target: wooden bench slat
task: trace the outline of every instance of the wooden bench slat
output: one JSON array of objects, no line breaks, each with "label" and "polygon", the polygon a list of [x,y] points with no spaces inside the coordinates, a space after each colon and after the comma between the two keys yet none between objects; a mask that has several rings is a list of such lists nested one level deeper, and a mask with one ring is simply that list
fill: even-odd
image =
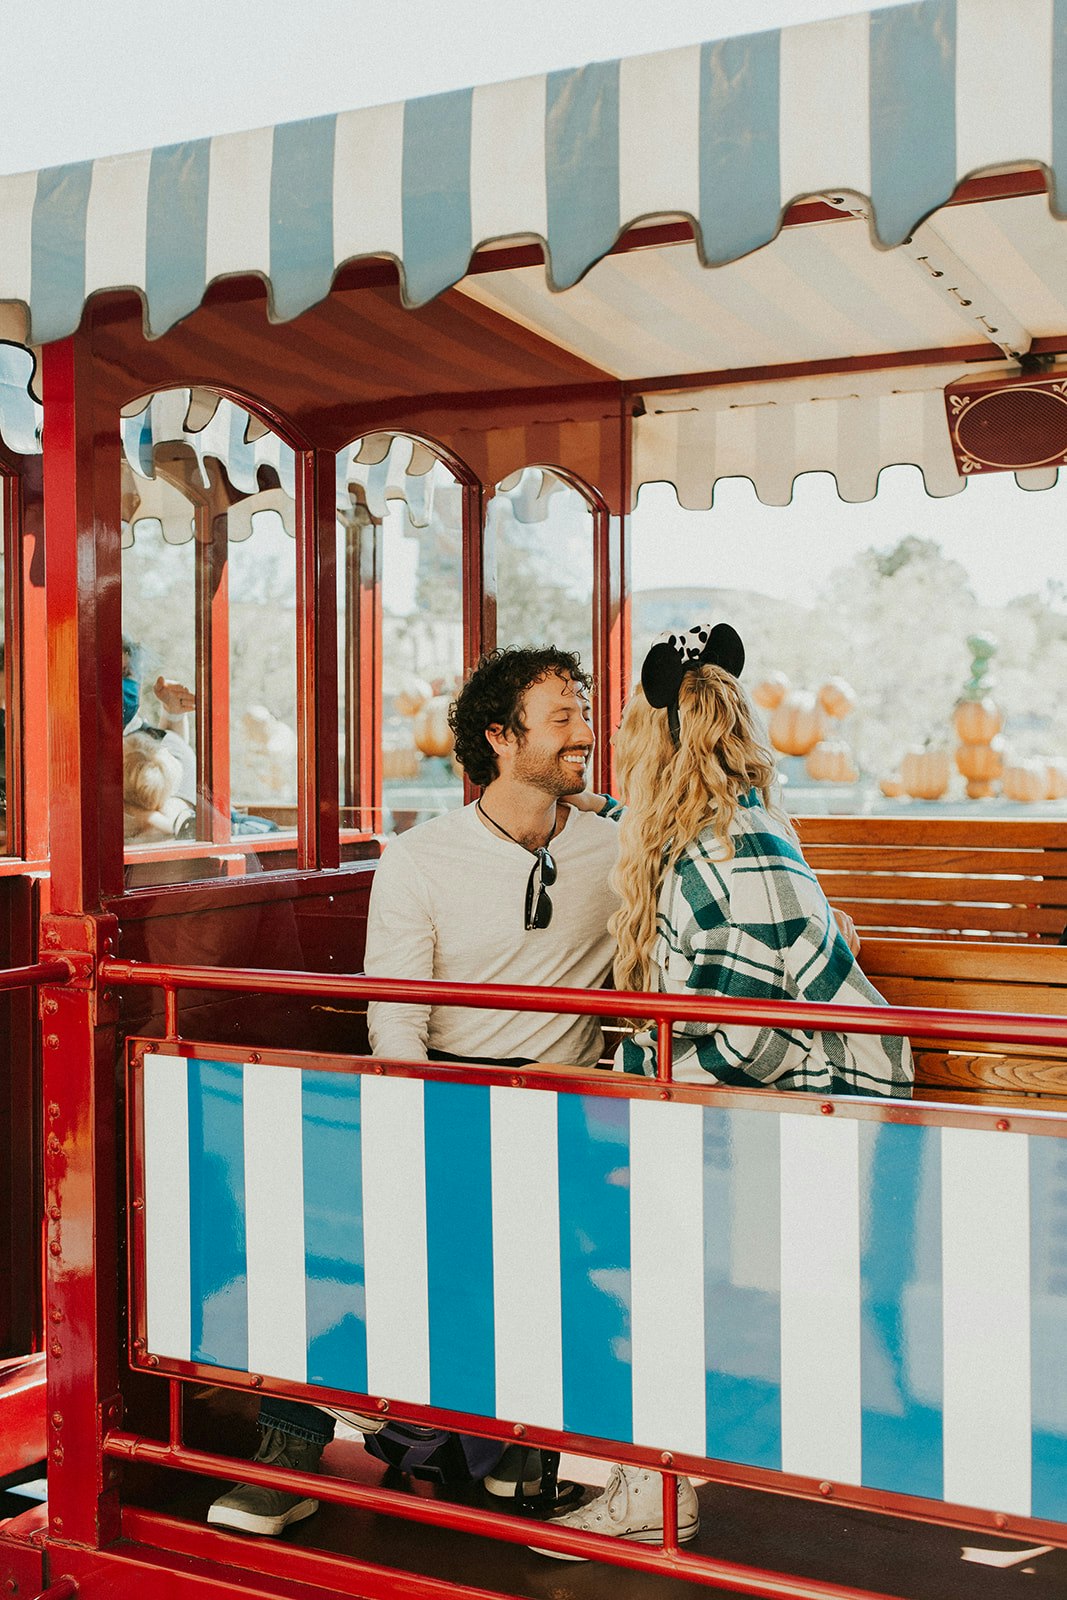
[{"label": "wooden bench slat", "polygon": [[999,1053],[970,1053],[917,1051],[916,1056],[916,1081],[926,1086],[941,1084],[947,1087],[982,1088],[1028,1093],[1049,1092],[1067,1094],[1067,1060],[1032,1056],[1009,1057]]},{"label": "wooden bench slat", "polygon": [[1005,1091],[992,1094],[987,1090],[959,1090],[936,1086],[919,1086],[913,1094],[913,1099],[925,1103],[991,1105],[1015,1109],[1045,1112],[1067,1112],[1067,1097],[1055,1095],[1030,1095]]},{"label": "wooden bench slat", "polygon": [[988,940],[979,945],[951,940],[909,940],[889,939],[867,936],[862,943],[859,963],[873,981],[876,975],[924,976],[929,978],[994,980],[1013,983],[1030,981],[1058,985],[1067,984],[1067,947],[1035,944],[1007,945]]},{"label": "wooden bench slat", "polygon": [[983,819],[971,816],[944,818],[929,816],[847,817],[824,815],[792,818],[803,844],[830,843],[897,846],[943,846],[1009,848],[1067,848],[1067,820],[1046,819],[1021,821],[1013,818]]},{"label": "wooden bench slat", "polygon": [[1019,906],[945,905],[919,902],[865,901],[828,893],[832,906],[848,913],[860,929],[891,929],[972,931],[981,936],[981,930],[999,934],[1014,934],[1022,938],[1032,934],[1045,937],[1054,944],[1067,919],[1060,910]]},{"label": "wooden bench slat", "polygon": [[832,871],[863,872],[928,873],[989,877],[1004,874],[1052,879],[1067,879],[1067,850],[1010,850],[996,851],[958,846],[950,848],[862,845],[829,843],[804,846],[805,859],[820,874]]},{"label": "wooden bench slat", "polygon": [[1031,1014],[1043,1016],[1062,1016],[1067,1010],[1067,989],[1033,984],[1009,984],[964,980],[954,982],[885,975],[876,986],[890,1005]]},{"label": "wooden bench slat", "polygon": [[1067,879],[1060,880],[1029,877],[985,877],[977,875],[965,877],[910,875],[886,872],[851,873],[822,871],[818,875],[829,900],[833,902],[836,896],[887,901],[914,900],[942,903],[989,903],[1001,905],[1067,906]]}]

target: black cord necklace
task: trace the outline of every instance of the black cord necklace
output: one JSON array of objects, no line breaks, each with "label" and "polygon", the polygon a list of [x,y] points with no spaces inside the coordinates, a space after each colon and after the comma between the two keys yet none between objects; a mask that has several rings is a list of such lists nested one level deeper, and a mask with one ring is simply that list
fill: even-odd
[{"label": "black cord necklace", "polygon": [[[524,844],[512,835],[486,811],[479,797],[475,802],[476,808],[482,817],[508,839],[531,853],[537,854],[537,849]],[[550,836],[550,841],[555,836],[554,832]],[[542,845],[541,849],[547,848]]]}]

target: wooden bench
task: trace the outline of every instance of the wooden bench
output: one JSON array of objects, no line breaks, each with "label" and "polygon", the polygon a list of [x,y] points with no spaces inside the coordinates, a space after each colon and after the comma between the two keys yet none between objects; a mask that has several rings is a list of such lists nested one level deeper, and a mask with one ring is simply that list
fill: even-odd
[{"label": "wooden bench", "polygon": [[1002,819],[910,817],[819,817],[797,819],[805,856],[818,875],[832,904],[848,912],[862,933],[905,937],[1055,944],[1067,923],[1067,822]]},{"label": "wooden bench", "polygon": [[[849,912],[861,933],[863,969],[890,1004],[1067,1016],[1067,949],[1056,944],[1067,920],[1067,823],[1010,819],[820,816],[798,822],[805,854],[833,905]],[[1067,1050],[915,1040],[917,1098],[980,1100],[1067,1110]]]}]

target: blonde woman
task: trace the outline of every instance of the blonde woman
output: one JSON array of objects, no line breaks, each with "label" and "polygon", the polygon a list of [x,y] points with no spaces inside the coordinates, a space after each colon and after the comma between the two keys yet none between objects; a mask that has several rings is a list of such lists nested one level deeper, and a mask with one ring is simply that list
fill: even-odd
[{"label": "blonde woman", "polygon": [[[788,821],[774,802],[775,765],[738,676],[745,660],[742,642],[732,627],[702,625],[658,639],[644,662],[641,686],[625,710],[615,744],[620,781],[627,804],[613,882],[622,902],[610,925],[618,944],[613,976],[619,989],[877,1006],[885,1003],[860,969]],[[674,1026],[674,1076],[680,1080],[836,1094],[909,1095],[913,1074],[910,1046],[902,1037],[688,1021]],[[647,1029],[622,1042],[615,1065],[635,1074],[655,1074],[655,1034]]]},{"label": "blonde woman", "polygon": [[124,842],[142,844],[161,842],[186,836],[195,819],[194,809],[176,795],[182,776],[181,762],[160,740],[146,733],[135,733],[125,736],[123,743]]}]

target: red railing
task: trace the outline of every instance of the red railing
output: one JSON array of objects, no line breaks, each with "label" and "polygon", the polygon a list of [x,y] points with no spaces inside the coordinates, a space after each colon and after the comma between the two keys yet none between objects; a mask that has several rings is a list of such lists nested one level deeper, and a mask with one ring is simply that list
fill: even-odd
[{"label": "red railing", "polygon": [[[178,1039],[177,993],[185,989],[354,999],[441,1006],[584,1014],[619,1019],[652,1019],[658,1032],[658,1079],[671,1079],[671,1030],[674,1022],[692,1020],[875,1034],[894,1034],[984,1043],[1067,1046],[1067,1018],[930,1008],[850,1006],[793,1001],[762,1001],[615,991],[467,984],[255,969],[181,968],[107,958],[98,965],[100,985],[154,987],[164,991],[166,1035]],[[534,1544],[570,1555],[700,1582],[710,1587],[777,1600],[892,1600],[889,1596],[684,1553],[677,1540],[676,1484],[681,1464],[663,1457],[655,1461],[663,1482],[663,1539],[657,1546],[644,1546],[469,1506],[421,1498],[373,1486],[252,1463],[189,1448],[182,1442],[181,1378],[170,1377],[170,1437],[164,1441],[115,1429],[104,1437],[104,1454],[215,1478],[230,1477],[344,1505],[369,1507],[401,1518],[524,1545]],[[909,1509],[894,1504],[894,1511],[922,1520],[953,1520],[947,1506],[917,1499]],[[589,1452],[589,1440],[551,1437],[528,1429],[526,1442]],[[470,1421],[418,1407],[418,1420],[447,1426]],[[439,1588],[460,1597],[484,1596],[484,1591],[448,1584]],[[540,1086],[552,1071],[534,1068]],[[782,1478],[783,1487],[806,1492]]]}]

